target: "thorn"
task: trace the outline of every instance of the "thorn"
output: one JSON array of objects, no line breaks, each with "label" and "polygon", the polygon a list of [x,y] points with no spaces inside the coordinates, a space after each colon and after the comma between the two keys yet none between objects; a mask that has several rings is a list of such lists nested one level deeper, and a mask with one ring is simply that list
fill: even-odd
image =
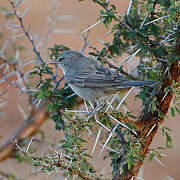
[{"label": "thorn", "polygon": [[105,147],[109,141],[110,139],[113,135],[114,131],[115,131],[119,124],[116,124],[112,131],[109,135],[101,150],[98,158],[100,158],[100,156],[101,156],[103,152]]},{"label": "thorn", "polygon": [[101,135],[102,127],[100,127],[95,141],[91,154],[91,156],[94,152],[99,139],[100,135]]},{"label": "thorn", "polygon": [[141,49],[142,48],[139,49],[135,52],[129,56],[122,62],[121,62],[119,66],[121,66],[123,63],[128,61],[132,59],[133,57],[134,59],[134,57]]},{"label": "thorn", "polygon": [[28,152],[33,140],[33,138],[31,138],[29,143],[25,152],[27,153]]},{"label": "thorn", "polygon": [[16,28],[20,28],[22,26],[20,25],[12,24],[8,24],[7,27],[11,28],[15,27]]},{"label": "thorn", "polygon": [[28,12],[32,6],[30,5],[24,12],[21,16],[20,18],[23,19],[23,18]]},{"label": "thorn", "polygon": [[155,123],[150,130],[145,137],[148,137],[155,127],[156,125]]},{"label": "thorn", "polygon": [[133,91],[134,87],[131,87],[131,88],[127,93],[122,99],[116,108],[117,112],[118,110],[119,109],[121,105],[132,91]]},{"label": "thorn", "polygon": [[14,39],[25,36],[25,33],[22,33],[22,34],[11,36],[10,39]]},{"label": "thorn", "polygon": [[108,115],[109,117],[115,121],[120,125],[130,130],[136,135],[138,135],[136,131],[130,128],[125,124],[117,120],[117,119],[110,115]]},{"label": "thorn", "polygon": [[74,93],[70,95],[65,98],[66,99],[68,99],[76,95],[76,93]]},{"label": "thorn", "polygon": [[169,16],[167,15],[162,17],[161,17],[152,21],[149,22],[143,25],[145,26],[155,22],[165,18]]},{"label": "thorn", "polygon": [[111,107],[112,104],[118,95],[119,94],[119,90],[113,97],[110,102],[109,102],[107,107],[105,111],[106,113],[108,111],[110,107],[113,109],[112,105]]},{"label": "thorn", "polygon": [[140,30],[142,28],[148,16],[149,15],[146,15],[140,27]]},{"label": "thorn", "polygon": [[160,161],[157,157],[154,157],[154,158],[161,166],[166,167],[166,165]]},{"label": "thorn", "polygon": [[88,111],[78,110],[68,110],[69,112],[76,113],[83,113],[88,114],[89,112]]},{"label": "thorn", "polygon": [[[105,148],[113,152],[116,152],[117,154],[121,154],[121,153],[107,146],[105,146]],[[101,144],[97,143],[101,146],[103,146],[103,144]]]},{"label": "thorn", "polygon": [[36,107],[38,108],[41,102],[41,99],[39,99],[37,104]]},{"label": "thorn", "polygon": [[84,103],[86,111],[89,112],[87,104],[85,100],[84,99]]},{"label": "thorn", "polygon": [[17,105],[17,106],[19,110],[19,111],[21,114],[24,120],[27,120],[28,118],[28,117],[25,112],[23,108],[18,104]]},{"label": "thorn", "polygon": [[130,0],[127,12],[127,17],[129,15],[132,5],[132,0]]},{"label": "thorn", "polygon": [[97,115],[93,116],[95,117],[96,122],[106,129],[108,131],[111,133],[111,130],[104,125],[100,122],[97,120]]},{"label": "thorn", "polygon": [[34,60],[30,61],[26,63],[20,65],[20,67],[23,67],[37,62],[37,60]]},{"label": "thorn", "polygon": [[102,19],[88,28],[80,33],[82,33],[82,34],[88,31],[92,28],[94,27],[105,20],[105,18]]},{"label": "thorn", "polygon": [[22,3],[22,0],[17,0],[14,6],[17,7]]},{"label": "thorn", "polygon": [[89,137],[91,136],[89,135],[94,136],[90,129],[88,127],[84,127],[88,130],[89,134],[88,137]]},{"label": "thorn", "polygon": [[9,40],[6,40],[2,47],[0,51],[0,55],[3,54],[6,48],[9,43]]},{"label": "thorn", "polygon": [[169,89],[165,94],[161,101],[162,102],[166,97],[169,92]]}]

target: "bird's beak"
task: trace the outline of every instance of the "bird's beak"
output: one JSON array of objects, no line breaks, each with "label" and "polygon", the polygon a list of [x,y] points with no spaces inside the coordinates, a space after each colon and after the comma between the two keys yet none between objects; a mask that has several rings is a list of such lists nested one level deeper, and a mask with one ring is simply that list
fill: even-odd
[{"label": "bird's beak", "polygon": [[57,60],[53,60],[55,61],[50,61],[49,64],[57,64],[58,63]]},{"label": "bird's beak", "polygon": [[61,57],[58,57],[56,60],[48,62],[50,63],[48,64],[58,64],[65,58]]}]

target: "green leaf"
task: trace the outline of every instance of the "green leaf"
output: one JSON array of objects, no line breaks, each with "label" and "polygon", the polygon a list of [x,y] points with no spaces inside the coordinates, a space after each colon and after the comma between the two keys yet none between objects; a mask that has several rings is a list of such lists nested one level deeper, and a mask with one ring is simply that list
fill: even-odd
[{"label": "green leaf", "polygon": [[100,14],[103,15],[105,14],[104,10],[100,10]]},{"label": "green leaf", "polygon": [[170,108],[172,117],[175,117],[175,109],[172,107]]},{"label": "green leaf", "polygon": [[174,109],[175,107],[175,109],[178,113],[180,116],[180,108],[179,108],[175,106]]},{"label": "green leaf", "polygon": [[170,135],[169,136],[168,132],[165,133],[166,137],[166,146],[167,148],[171,148],[172,146],[172,139]]}]

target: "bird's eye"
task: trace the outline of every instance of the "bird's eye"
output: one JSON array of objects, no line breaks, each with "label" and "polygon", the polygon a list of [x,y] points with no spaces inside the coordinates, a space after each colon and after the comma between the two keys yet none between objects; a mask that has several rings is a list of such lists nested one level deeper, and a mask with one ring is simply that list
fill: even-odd
[{"label": "bird's eye", "polygon": [[58,59],[57,60],[61,62],[64,58],[62,57],[58,57]]}]

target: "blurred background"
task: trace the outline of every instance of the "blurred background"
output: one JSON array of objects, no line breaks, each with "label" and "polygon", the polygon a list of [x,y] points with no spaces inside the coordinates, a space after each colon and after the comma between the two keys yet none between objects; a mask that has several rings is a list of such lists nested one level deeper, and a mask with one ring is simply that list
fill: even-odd
[{"label": "blurred background", "polygon": [[[64,44],[70,48],[75,50],[80,51],[83,46],[83,42],[81,32],[98,21],[99,7],[95,4],[88,0],[81,2],[73,0],[27,0],[17,9],[23,12],[28,6],[32,6],[24,18],[24,22],[27,27],[31,25],[30,33],[35,35],[36,33],[40,39],[48,39],[48,41],[42,41],[46,44],[40,44],[39,47],[41,54],[45,57],[48,53],[47,48],[53,47],[56,44]],[[180,125],[180,119],[176,113],[176,118],[173,118],[169,115],[166,119],[163,125],[172,129],[171,134],[173,141],[173,147],[163,152],[166,156],[161,159],[164,165],[163,166],[154,160],[145,162],[140,172],[142,179],[149,180],[155,179],[156,180],[173,179],[180,180],[180,145],[179,141],[180,133],[179,129]],[[11,136],[22,123],[24,121],[18,109],[18,107],[24,104],[24,100],[28,97],[19,94],[16,88],[9,86],[8,89],[8,96],[1,97],[1,102],[7,102],[6,106],[1,108],[4,114],[0,119],[0,144],[2,144],[7,138]],[[27,163],[19,163],[15,160],[9,158],[0,164],[0,171],[7,172],[14,172],[18,177],[30,180],[52,179],[54,178],[63,180],[64,178],[60,176],[35,173],[32,167]],[[100,23],[89,31],[88,41],[89,45],[96,46],[98,50],[101,48],[103,42],[111,41],[112,38],[110,34],[106,35],[108,31],[104,27],[104,25]],[[54,122],[49,120],[45,122],[36,136],[39,137],[43,135],[46,142],[56,143],[62,136],[62,132],[54,130]],[[32,47],[26,37],[22,37],[16,40],[16,43],[20,46],[26,47],[23,51],[16,54],[19,57],[26,63],[33,60],[35,58],[33,53],[28,49]],[[6,40],[12,34],[6,25],[2,9],[10,7],[8,1],[0,0],[0,6],[1,10],[0,19],[0,30],[3,34],[3,36],[0,40],[0,49]],[[107,175],[111,172],[110,161],[108,160],[104,161],[103,158],[98,159],[98,153],[101,147],[97,148],[92,162],[96,167],[99,172],[106,173]],[[129,1],[123,0],[119,1],[111,0],[117,6],[119,14],[124,14],[127,10]],[[160,129],[151,146],[153,148],[164,145],[165,141],[162,137]],[[52,150],[50,146],[48,150],[43,145],[41,146],[35,142],[33,146],[38,149],[37,151],[45,154]],[[137,112],[139,111],[140,106],[139,104],[135,105],[132,103],[132,99],[131,95],[128,99],[128,108]],[[136,67],[132,60],[131,62],[126,64],[128,71]],[[0,92],[4,91],[7,86],[7,83],[0,83]],[[91,149],[95,138],[94,136],[89,139],[89,149]],[[5,54],[9,57],[13,50],[7,48]],[[119,64],[124,57],[119,57],[115,63]],[[29,65],[24,67],[27,71],[31,69],[31,65]],[[54,23],[52,24],[54,17],[58,17]]]}]

